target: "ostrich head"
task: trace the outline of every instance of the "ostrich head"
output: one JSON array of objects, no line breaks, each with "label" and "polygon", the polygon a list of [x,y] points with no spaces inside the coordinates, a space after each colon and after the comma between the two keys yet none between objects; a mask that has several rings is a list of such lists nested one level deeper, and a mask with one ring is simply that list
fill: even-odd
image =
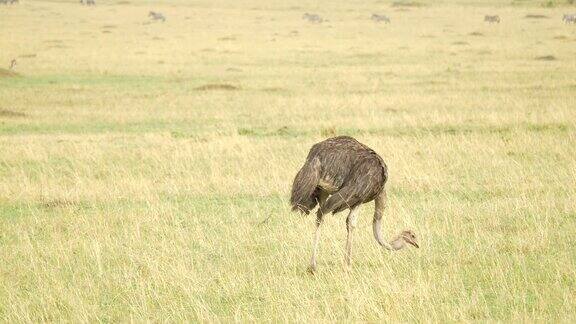
[{"label": "ostrich head", "polygon": [[419,248],[419,246],[417,242],[416,236],[412,230],[405,230],[401,233],[400,237],[407,243],[412,245],[417,248]]}]

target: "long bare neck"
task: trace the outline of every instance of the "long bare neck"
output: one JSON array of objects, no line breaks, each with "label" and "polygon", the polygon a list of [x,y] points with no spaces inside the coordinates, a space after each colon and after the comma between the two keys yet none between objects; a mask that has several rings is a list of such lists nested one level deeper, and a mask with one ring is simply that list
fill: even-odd
[{"label": "long bare neck", "polygon": [[401,235],[399,235],[395,238],[389,242],[384,241],[381,236],[380,226],[380,222],[378,221],[374,221],[373,226],[374,234],[375,238],[379,245],[383,247],[388,250],[394,251],[402,249],[406,247],[406,243],[404,239],[403,239]]},{"label": "long bare neck", "polygon": [[373,230],[374,236],[379,245],[383,247],[388,250],[394,251],[395,250],[399,250],[405,247],[406,243],[404,239],[399,235],[389,243],[385,241],[382,237],[381,230],[381,224],[382,216],[386,201],[386,194],[384,190],[375,200],[375,212],[373,222]]}]

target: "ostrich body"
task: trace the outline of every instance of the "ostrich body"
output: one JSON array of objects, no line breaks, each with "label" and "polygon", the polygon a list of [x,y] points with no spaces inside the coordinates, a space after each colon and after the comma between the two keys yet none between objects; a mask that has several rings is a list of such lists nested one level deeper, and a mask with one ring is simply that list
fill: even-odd
[{"label": "ostrich body", "polygon": [[359,205],[375,200],[375,210],[373,220],[373,233],[378,244],[388,250],[398,250],[404,248],[407,243],[418,247],[414,233],[408,229],[404,231],[389,243],[382,239],[381,230],[381,221],[386,202],[385,184],[388,178],[387,167],[382,158],[370,148],[351,137],[339,136],[322,141],[312,146],[305,163],[296,176],[293,183],[290,202],[293,210],[308,214],[318,203],[319,207],[316,213],[316,228],[314,237],[313,250],[309,271],[313,273],[317,270],[316,262],[320,233],[320,228],[324,215],[331,213],[335,214],[346,209],[350,210],[346,220],[347,236],[345,260],[347,265],[351,265],[351,256],[352,234],[356,225]]}]

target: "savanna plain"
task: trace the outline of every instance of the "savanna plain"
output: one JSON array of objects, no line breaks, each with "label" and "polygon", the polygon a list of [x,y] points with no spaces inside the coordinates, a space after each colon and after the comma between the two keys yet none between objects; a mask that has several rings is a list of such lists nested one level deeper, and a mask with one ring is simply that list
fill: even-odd
[{"label": "savanna plain", "polygon": [[[95,6],[84,6],[76,1],[25,1],[0,7],[0,322],[232,321],[281,322],[341,321],[430,322],[479,321],[575,322],[576,310],[576,25],[562,22],[563,13],[576,13],[576,6],[560,1],[424,1],[420,2],[253,0],[229,1],[97,1]],[[354,239],[352,269],[344,267],[345,212],[324,218],[317,274],[306,273],[312,245],[314,217],[291,213],[288,201],[292,181],[312,144],[334,135],[351,135],[382,155],[389,168],[388,195],[383,231],[388,239],[403,229],[413,229],[421,246],[392,253],[378,247],[371,233],[373,204],[363,205]],[[319,14],[326,21],[315,23],[301,19],[306,12]],[[389,15],[391,24],[369,20],[373,13]],[[501,23],[484,23],[484,15],[500,15]],[[167,21],[151,19],[149,11],[161,12]]]}]

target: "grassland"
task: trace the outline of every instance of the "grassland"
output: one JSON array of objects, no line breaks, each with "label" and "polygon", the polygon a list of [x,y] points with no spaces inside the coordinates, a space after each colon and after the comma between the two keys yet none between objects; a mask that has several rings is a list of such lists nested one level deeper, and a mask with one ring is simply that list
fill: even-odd
[{"label": "grassland", "polygon": [[[362,321],[412,322],[481,321],[576,322],[576,26],[562,24],[562,13],[576,11],[573,7],[544,7],[538,2],[457,1],[423,2],[421,7],[393,7],[389,1],[162,1],[100,1],[96,7],[84,7],[73,1],[22,1],[21,5],[0,6],[0,68],[17,58],[16,76],[0,69],[0,322],[79,321],[255,321],[259,322]],[[390,168],[389,198],[384,231],[389,238],[403,228],[414,229],[422,247],[391,254],[381,250],[370,235],[372,204],[363,207],[355,240],[353,269],[344,268],[345,214],[328,217],[323,229],[318,274],[312,277],[305,272],[311,250],[313,218],[290,214],[287,200],[291,182],[312,144],[335,134],[352,135],[381,153]],[[311,25],[300,19],[303,12],[316,12],[330,21]],[[375,24],[368,19],[373,12],[390,15],[392,25]],[[146,16],[151,9],[166,14],[167,22],[150,22]],[[484,14],[499,14],[503,23],[491,25],[482,22]]]}]

